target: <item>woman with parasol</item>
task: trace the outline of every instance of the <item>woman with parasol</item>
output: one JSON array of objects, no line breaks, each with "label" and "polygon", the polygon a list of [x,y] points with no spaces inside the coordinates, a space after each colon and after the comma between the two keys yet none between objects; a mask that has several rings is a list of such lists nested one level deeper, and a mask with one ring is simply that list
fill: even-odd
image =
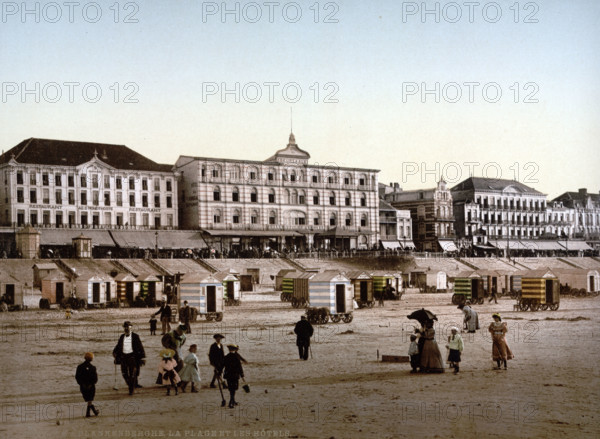
[{"label": "woman with parasol", "polygon": [[420,357],[420,371],[430,373],[440,373],[444,372],[443,360],[435,338],[434,321],[438,319],[433,313],[425,309],[421,309],[412,313],[408,318],[417,320],[421,323],[422,328],[415,331],[420,335],[419,343]]}]

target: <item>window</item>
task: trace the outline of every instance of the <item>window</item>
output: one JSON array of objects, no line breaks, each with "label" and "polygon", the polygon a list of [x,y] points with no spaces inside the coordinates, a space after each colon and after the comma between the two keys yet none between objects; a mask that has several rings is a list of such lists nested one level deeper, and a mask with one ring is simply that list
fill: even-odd
[{"label": "window", "polygon": [[61,205],[62,203],[62,191],[59,190],[55,192],[55,202],[57,205]]},{"label": "window", "polygon": [[258,215],[255,211],[251,213],[251,224],[257,224],[258,222]]},{"label": "window", "polygon": [[24,211],[20,210],[17,213],[17,224],[18,226],[22,226],[24,224],[25,220],[25,216]]},{"label": "window", "polygon": [[154,198],[154,206],[157,208],[161,207],[160,206],[160,195],[155,195]]},{"label": "window", "polygon": [[351,198],[350,194],[346,194],[345,199],[345,206],[351,206]]},{"label": "window", "polygon": [[232,220],[234,224],[239,224],[240,221],[239,212],[235,211],[233,214]]},{"label": "window", "polygon": [[47,173],[43,173],[42,176],[42,185],[44,186],[48,186],[49,184],[49,175]]},{"label": "window", "polygon": [[250,178],[251,180],[255,180],[257,176],[256,172],[255,171],[251,171],[250,174]]},{"label": "window", "polygon": [[275,196],[274,192],[268,194],[268,202],[271,203],[275,203]]},{"label": "window", "polygon": [[332,176],[328,176],[328,183],[334,183],[334,177]]},{"label": "window", "polygon": [[363,215],[361,218],[361,227],[363,227],[367,226],[367,217]]},{"label": "window", "polygon": [[319,205],[319,197],[318,193],[313,196],[313,204],[315,205]]},{"label": "window", "polygon": [[331,215],[330,217],[330,221],[329,222],[330,226],[335,226],[336,224],[336,219],[335,215]]},{"label": "window", "polygon": [[347,216],[346,214],[345,224],[346,226],[350,226],[352,225],[352,221],[351,216],[349,213]]},{"label": "window", "polygon": [[292,173],[290,176],[290,180],[291,182],[295,182],[296,181],[296,177],[295,173]]},{"label": "window", "polygon": [[134,213],[130,213],[129,218],[129,225],[135,227],[136,225],[136,214]]},{"label": "window", "polygon": [[275,225],[276,223],[276,214],[273,212],[271,212],[269,216],[269,224],[271,225]]},{"label": "window", "polygon": [[31,191],[30,189],[30,203],[37,203],[37,193],[36,189],[32,189]]},{"label": "window", "polygon": [[43,190],[43,201],[41,201],[45,204],[49,204],[50,202],[49,191],[50,190],[46,188],[44,189]]},{"label": "window", "polygon": [[122,192],[117,192],[116,195],[116,204],[117,206],[121,206],[123,205],[123,201]]},{"label": "window", "polygon": [[156,191],[160,191],[160,179],[158,178],[154,178],[154,190]]},{"label": "window", "polygon": [[55,186],[62,186],[62,178],[61,174],[55,174]]},{"label": "window", "polygon": [[119,176],[118,175],[115,179],[115,183],[116,189],[122,189],[122,178]]},{"label": "window", "polygon": [[80,185],[82,188],[86,188],[87,186],[87,176],[83,174],[84,175],[80,175]]},{"label": "window", "polygon": [[74,205],[75,203],[75,196],[74,191],[69,191],[68,194],[68,204],[70,205]]},{"label": "window", "polygon": [[234,202],[238,202],[239,200],[239,193],[237,188],[234,188],[232,192],[232,201]]},{"label": "window", "polygon": [[55,218],[55,222],[56,226],[60,226],[64,223],[63,222],[62,212],[56,212]]},{"label": "window", "polygon": [[359,186],[364,186],[365,184],[365,178],[360,178],[359,181]]},{"label": "window", "polygon": [[298,225],[305,225],[305,218],[303,217],[297,217],[299,218],[295,218],[295,224]]},{"label": "window", "polygon": [[117,213],[116,216],[116,225],[120,227],[121,226],[123,225],[123,214],[121,213]]},{"label": "window", "polygon": [[132,177],[130,177],[129,180],[129,189],[134,189],[135,187],[135,179]]},{"label": "window", "polygon": [[299,194],[299,198],[298,201],[300,205],[305,204],[305,195],[301,194],[300,196]]},{"label": "window", "polygon": [[316,227],[317,226],[320,224],[320,219],[318,216],[313,218],[313,223]]},{"label": "window", "polygon": [[172,190],[172,180],[168,179],[166,181],[166,191],[171,192]]},{"label": "window", "polygon": [[30,224],[34,226],[37,225],[38,221],[38,217],[37,212],[31,212],[30,215]]},{"label": "window", "polygon": [[215,187],[213,190],[213,201],[220,201],[220,189],[219,187]]},{"label": "window", "polygon": [[96,174],[92,176],[92,187],[95,188],[99,188],[99,175]]},{"label": "window", "polygon": [[318,183],[318,177],[317,175],[313,175],[312,178],[312,182],[314,183]]},{"label": "window", "polygon": [[42,224],[46,225],[50,225],[50,211],[43,211],[42,216]]},{"label": "window", "polygon": [[22,171],[18,171],[16,175],[17,183],[18,184],[24,184],[23,181],[23,173]]},{"label": "window", "polygon": [[148,196],[147,194],[143,194],[142,197],[142,207],[148,207]]},{"label": "window", "polygon": [[149,227],[149,214],[145,213],[143,213],[142,216],[142,225],[145,227]]},{"label": "window", "polygon": [[31,172],[30,175],[30,185],[36,185],[36,174],[35,172]]},{"label": "window", "polygon": [[250,201],[253,202],[258,202],[258,196],[256,190],[257,189],[253,189],[252,193],[251,194]]},{"label": "window", "polygon": [[172,227],[174,226],[173,221],[173,215],[171,214],[167,214],[167,225],[168,227]]},{"label": "window", "polygon": [[329,198],[330,205],[335,205],[336,203],[335,194],[332,193]]},{"label": "window", "polygon": [[23,189],[19,188],[18,190],[17,188],[17,202],[19,203],[23,203],[24,201],[24,193]]},{"label": "window", "polygon": [[111,202],[110,201],[110,192],[105,192],[104,195],[104,206],[110,206]]},{"label": "window", "polygon": [[104,212],[104,220],[103,225],[108,226],[112,225],[112,221],[111,212]]},{"label": "window", "polygon": [[135,207],[136,204],[135,199],[135,193],[130,193],[129,196],[129,203],[130,207]]},{"label": "window", "polygon": [[148,190],[148,182],[146,178],[142,179],[142,190]]},{"label": "window", "polygon": [[92,203],[94,206],[98,206],[99,204],[99,192],[97,191],[93,191],[92,196]]},{"label": "window", "polygon": [[172,198],[169,194],[166,198],[166,207],[168,208],[172,208]]},{"label": "window", "polygon": [[81,204],[83,205],[87,205],[87,192],[83,191],[80,194]]},{"label": "window", "polygon": [[269,172],[268,175],[268,179],[269,181],[273,181],[274,180],[274,176],[272,172]]},{"label": "window", "polygon": [[218,209],[214,214],[213,217],[213,222],[216,224],[221,223],[221,213]]},{"label": "window", "polygon": [[74,181],[75,181],[74,175],[70,174],[67,178],[68,183],[68,187],[74,187],[75,185]]},{"label": "window", "polygon": [[361,206],[362,207],[366,207],[367,203],[366,202],[366,196],[363,194],[361,197],[361,202],[360,200]]},{"label": "window", "polygon": [[219,170],[217,169],[213,169],[212,172],[212,177],[215,178],[219,177]]},{"label": "window", "polygon": [[350,178],[348,177],[344,177],[344,185],[349,185],[350,183]]}]

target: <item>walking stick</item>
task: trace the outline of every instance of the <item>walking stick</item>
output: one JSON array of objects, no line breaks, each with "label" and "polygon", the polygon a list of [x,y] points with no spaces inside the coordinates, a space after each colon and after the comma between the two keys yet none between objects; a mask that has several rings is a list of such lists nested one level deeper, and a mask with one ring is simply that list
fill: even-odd
[{"label": "walking stick", "polygon": [[313,358],[312,348],[310,344],[309,346],[309,350],[311,358],[312,360]]},{"label": "walking stick", "polygon": [[114,363],[114,384],[113,389],[115,390],[119,390],[117,386],[117,365],[118,364]]},{"label": "walking stick", "polygon": [[221,407],[223,407],[226,405],[226,401],[223,394],[221,382],[221,378],[220,375],[217,379],[218,383],[218,385],[222,398]]}]

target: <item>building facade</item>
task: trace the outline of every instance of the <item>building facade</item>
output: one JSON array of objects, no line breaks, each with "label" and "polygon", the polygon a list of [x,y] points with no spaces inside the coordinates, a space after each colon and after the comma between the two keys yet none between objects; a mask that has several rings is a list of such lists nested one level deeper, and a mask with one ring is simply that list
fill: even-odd
[{"label": "building facade", "polygon": [[378,170],[307,164],[311,155],[298,147],[292,133],[288,145],[264,161],[252,161],[199,157],[180,156],[175,167],[181,175],[179,187],[180,225],[187,229],[201,229],[214,246],[225,251],[257,248],[261,250],[299,251],[317,248],[342,250],[371,248],[377,243],[379,228],[378,213],[377,178]]},{"label": "building facade", "polygon": [[158,164],[122,145],[90,143],[31,138],[24,141],[0,156],[0,172],[2,177],[0,189],[0,222],[1,226],[20,227],[27,225],[52,228],[96,228],[173,229],[178,227],[177,180],[171,165]]},{"label": "building facade", "polygon": [[573,228],[573,234],[575,238],[580,238],[600,245],[600,193],[588,193],[584,187],[577,192],[567,192],[555,198],[552,202],[560,202],[566,207],[572,209],[574,217],[572,222]]},{"label": "building facade", "polygon": [[385,200],[395,208],[410,211],[412,223],[412,237],[417,250],[423,252],[453,252],[457,250],[455,242],[453,203],[452,195],[445,182],[441,180],[434,189],[403,191],[397,184],[383,190]]},{"label": "building facade", "polygon": [[380,227],[379,234],[379,246],[388,249],[411,250],[415,248],[412,239],[412,222],[409,210],[400,210],[395,208],[380,198],[379,203],[379,223]]}]

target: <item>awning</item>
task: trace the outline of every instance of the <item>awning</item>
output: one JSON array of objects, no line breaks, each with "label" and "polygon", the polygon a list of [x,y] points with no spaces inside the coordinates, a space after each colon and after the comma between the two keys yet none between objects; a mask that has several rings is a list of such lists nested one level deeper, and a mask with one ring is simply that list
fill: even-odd
[{"label": "awning", "polygon": [[519,241],[515,240],[489,240],[489,244],[490,243],[495,247],[499,249],[506,249],[508,244],[509,250],[520,250],[529,249],[533,248],[530,246],[526,246]]},{"label": "awning", "polygon": [[77,238],[83,234],[84,237],[91,238],[92,242],[92,246],[105,246],[114,247],[115,243],[107,230],[96,230],[64,229],[46,229],[40,228],[40,245],[55,246],[72,246],[72,238]]},{"label": "awning", "polygon": [[456,246],[453,241],[449,240],[438,240],[439,244],[445,253],[446,252],[453,252],[458,250]]},{"label": "awning", "polygon": [[382,239],[381,243],[385,250],[386,249],[397,249],[401,247],[399,241],[383,241]]},{"label": "awning", "polygon": [[411,241],[400,241],[401,245],[404,249],[416,249],[416,248],[415,244]]},{"label": "awning", "polygon": [[524,246],[529,249],[534,250],[546,251],[557,250],[564,250],[557,241],[532,240],[533,241],[521,241]]},{"label": "awning", "polygon": [[156,245],[156,236],[154,231],[111,231],[117,245],[122,248],[131,248],[154,249]]},{"label": "awning", "polygon": [[592,250],[592,248],[584,241],[562,241],[562,240],[557,242],[565,249],[569,251],[579,251]]},{"label": "awning", "polygon": [[301,234],[295,231],[275,231],[253,230],[216,230],[204,229],[204,232],[212,236],[224,236],[247,237],[266,237],[289,236],[302,236]]}]

